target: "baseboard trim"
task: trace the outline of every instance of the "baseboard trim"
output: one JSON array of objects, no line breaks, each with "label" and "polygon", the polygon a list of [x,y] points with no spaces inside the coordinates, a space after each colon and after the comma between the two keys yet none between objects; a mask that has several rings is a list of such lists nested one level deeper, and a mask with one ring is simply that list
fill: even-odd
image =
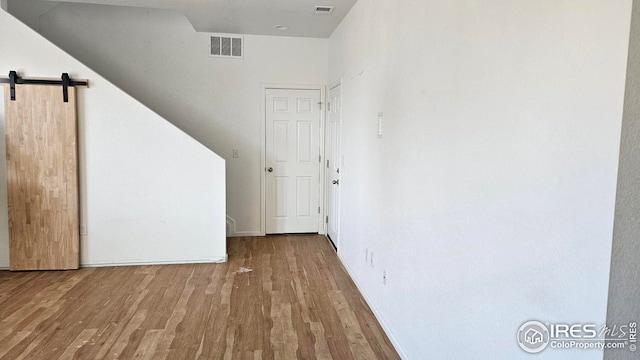
[{"label": "baseboard trim", "polygon": [[[152,261],[99,261],[88,263],[81,263],[79,267],[85,267],[89,268],[96,267],[129,266],[163,265],[188,264],[213,263],[224,263],[228,262],[228,253],[224,257],[209,259],[181,260]],[[10,270],[10,267],[6,267],[0,266],[0,271]]]},{"label": "baseboard trim", "polygon": [[259,231],[245,231],[243,232],[236,232],[232,235],[227,236],[230,237],[244,237],[261,236],[265,236],[265,234],[264,234]]},{"label": "baseboard trim", "polygon": [[158,265],[192,264],[221,263],[226,263],[228,259],[228,254],[225,254],[225,256],[216,258],[206,259],[197,259],[175,260],[167,260],[145,261],[137,260],[115,261],[96,261],[88,263],[81,263],[80,266],[83,267],[101,267],[124,266],[135,266]]},{"label": "baseboard trim", "polygon": [[400,357],[405,360],[408,360],[409,358],[403,350],[399,343],[391,331],[379,310],[377,308],[373,303],[359,282],[354,273],[344,260],[338,252],[338,258],[345,269],[365,300],[365,301],[372,311],[375,317],[378,321]]}]

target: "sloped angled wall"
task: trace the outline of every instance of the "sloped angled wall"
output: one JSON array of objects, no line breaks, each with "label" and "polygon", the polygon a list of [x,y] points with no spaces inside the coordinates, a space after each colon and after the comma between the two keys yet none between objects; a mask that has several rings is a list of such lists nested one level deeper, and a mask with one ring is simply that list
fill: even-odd
[{"label": "sloped angled wall", "polygon": [[[66,71],[73,77],[90,79],[90,88],[79,90],[78,102],[80,149],[81,223],[86,225],[88,234],[81,237],[81,265],[96,265],[148,263],[217,262],[226,259],[225,218],[225,164],[224,160],[48,41],[6,12],[0,9],[0,74],[15,70],[23,76],[55,77]],[[0,267],[8,267],[6,224],[0,221]],[[7,209],[6,197],[0,196],[0,214]],[[0,136],[4,136],[4,126],[0,126]]]}]

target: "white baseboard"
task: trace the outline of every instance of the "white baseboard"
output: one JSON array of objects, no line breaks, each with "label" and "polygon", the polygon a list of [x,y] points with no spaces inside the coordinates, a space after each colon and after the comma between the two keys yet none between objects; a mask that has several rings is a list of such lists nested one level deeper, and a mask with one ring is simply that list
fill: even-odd
[{"label": "white baseboard", "polygon": [[245,231],[243,232],[236,232],[232,235],[227,236],[230,237],[246,237],[261,236],[265,236],[265,234],[264,234],[259,231]]},{"label": "white baseboard", "polygon": [[205,259],[170,260],[145,261],[137,260],[113,261],[95,261],[88,263],[81,263],[80,266],[83,267],[100,267],[123,266],[134,266],[157,265],[189,264],[212,263],[226,263],[228,259],[227,253],[225,256],[217,258]]},{"label": "white baseboard", "polygon": [[[100,267],[123,266],[134,266],[157,265],[191,264],[208,263],[224,263],[228,262],[228,253],[223,257],[210,259],[180,260],[151,261],[97,261],[89,263],[81,263],[79,267]],[[9,270],[11,269],[8,267],[0,267],[0,271]]]},{"label": "white baseboard", "polygon": [[353,272],[338,252],[338,257],[340,261],[353,281],[365,300],[365,301],[372,311],[375,317],[378,321],[400,357],[403,359],[408,360],[409,358],[403,350],[395,337],[392,333],[383,317],[379,311],[373,303],[361,285]]}]

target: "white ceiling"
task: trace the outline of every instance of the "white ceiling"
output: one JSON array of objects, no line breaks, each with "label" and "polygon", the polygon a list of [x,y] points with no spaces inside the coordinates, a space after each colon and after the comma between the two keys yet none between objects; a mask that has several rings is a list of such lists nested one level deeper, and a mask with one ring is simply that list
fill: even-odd
[{"label": "white ceiling", "polygon": [[[66,2],[125,6],[177,10],[183,12],[191,22],[196,31],[203,32],[214,32],[248,34],[290,36],[328,38],[357,0],[66,0]],[[314,9],[316,5],[329,6],[336,6],[332,16],[320,16],[314,15]],[[289,25],[289,30],[284,31],[274,29],[275,25]]]}]

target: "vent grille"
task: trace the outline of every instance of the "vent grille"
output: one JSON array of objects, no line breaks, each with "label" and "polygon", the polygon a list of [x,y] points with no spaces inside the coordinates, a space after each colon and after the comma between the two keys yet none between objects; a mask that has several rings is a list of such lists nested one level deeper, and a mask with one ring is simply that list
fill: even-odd
[{"label": "vent grille", "polygon": [[315,6],[315,15],[332,15],[334,8],[333,6]]},{"label": "vent grille", "polygon": [[210,47],[210,56],[217,57],[239,58],[243,58],[243,45],[244,43],[242,35],[217,34],[210,37],[211,42]]}]

